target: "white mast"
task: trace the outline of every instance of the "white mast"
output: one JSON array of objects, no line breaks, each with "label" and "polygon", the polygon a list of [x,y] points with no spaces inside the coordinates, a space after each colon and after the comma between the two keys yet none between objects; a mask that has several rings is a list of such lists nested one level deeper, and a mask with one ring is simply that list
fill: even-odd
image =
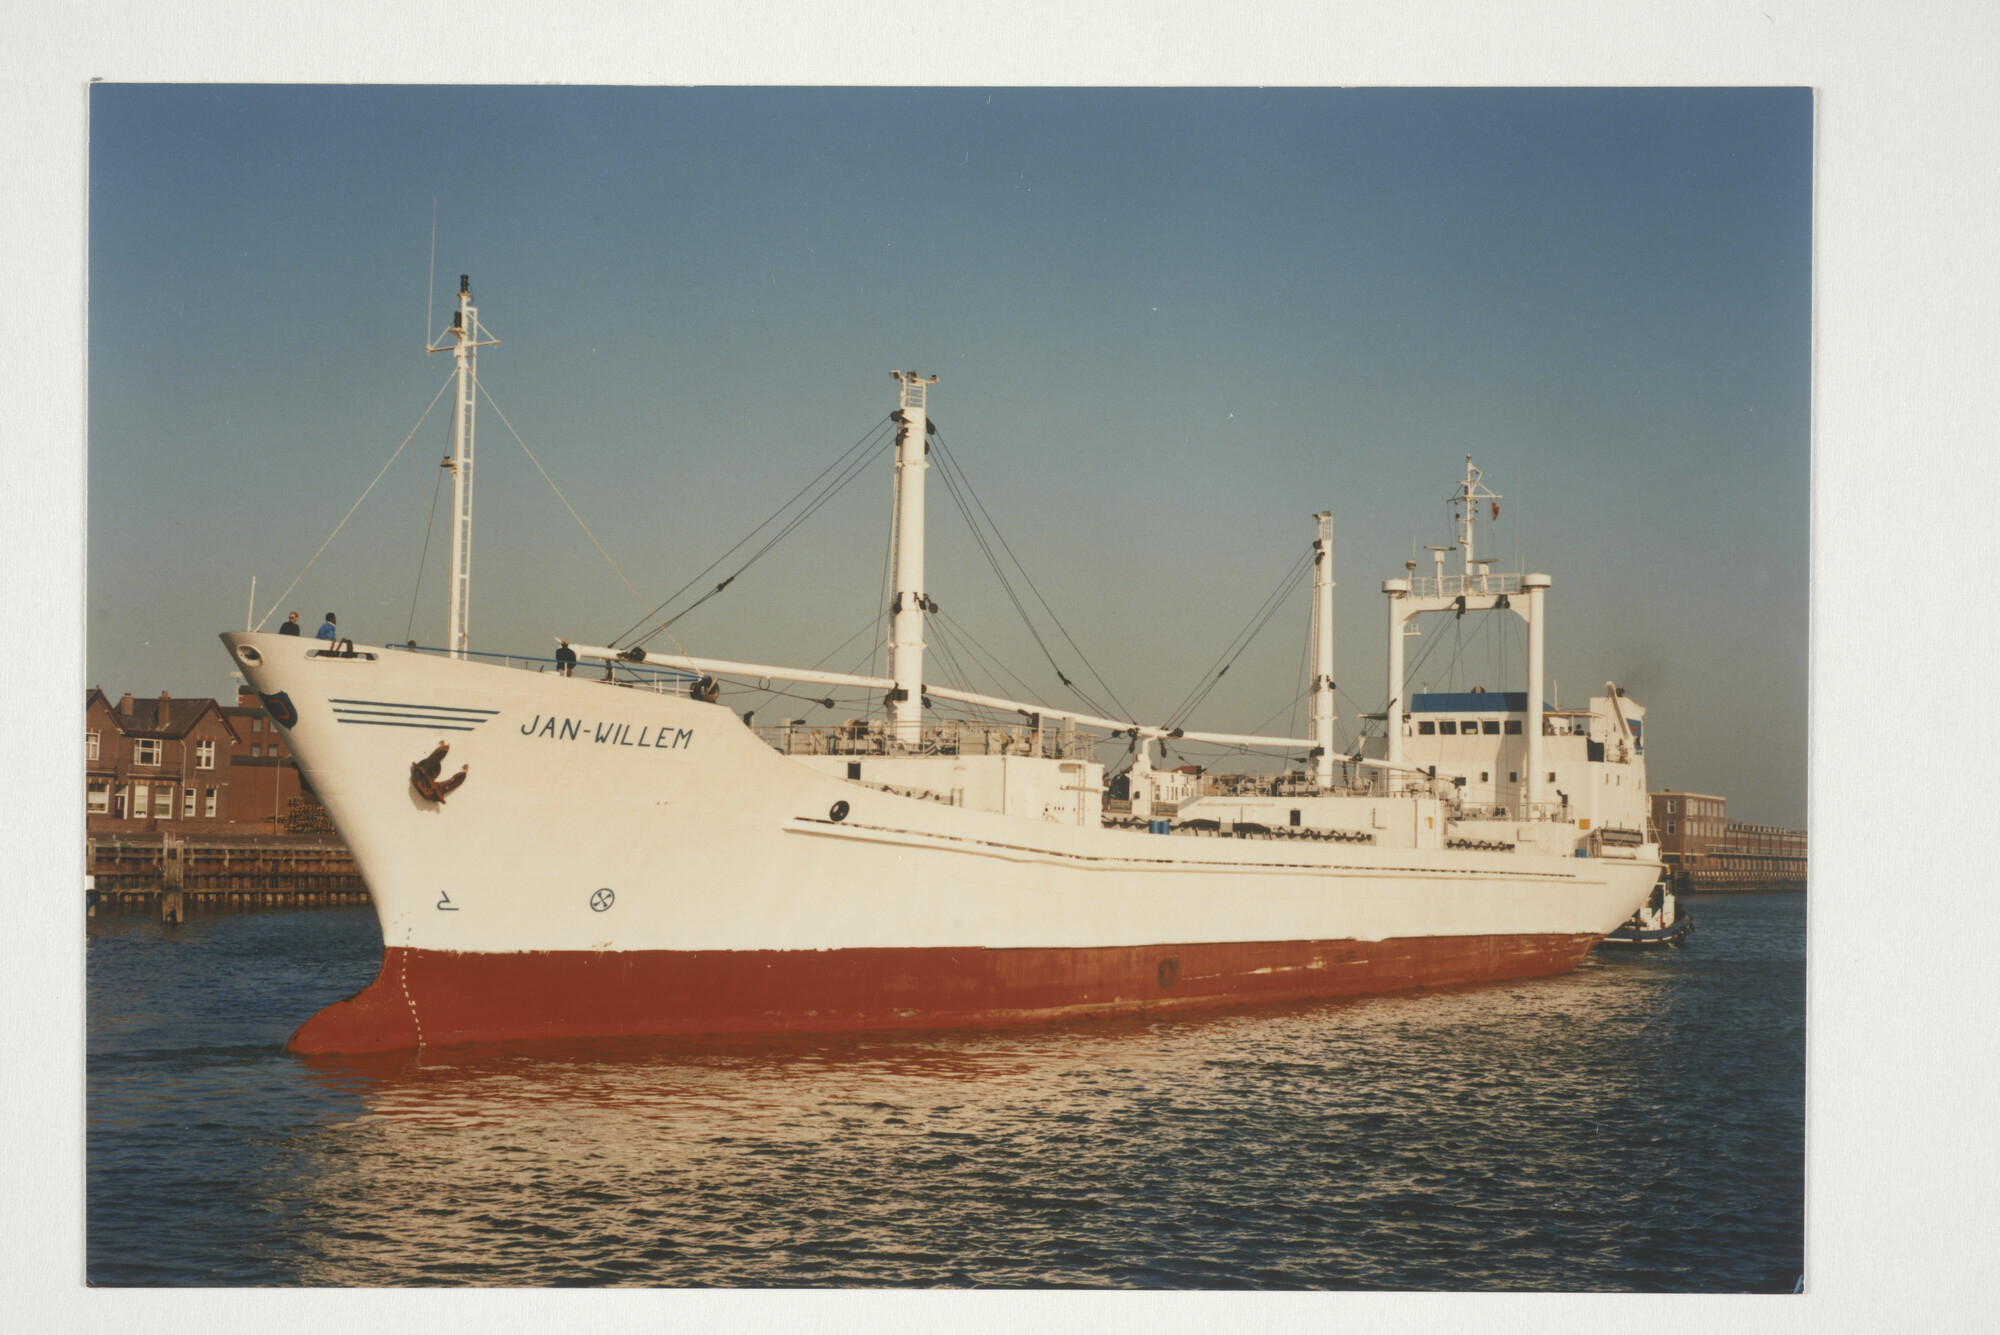
[{"label": "white mast", "polygon": [[482,341],[468,275],[461,275],[458,310],[453,314],[448,343],[442,340],[427,348],[427,353],[451,349],[456,363],[455,406],[452,453],[443,463],[453,473],[453,497],[446,647],[452,657],[464,658],[468,645],[471,534],[477,381],[476,348],[498,342],[490,339]]},{"label": "white mast", "polygon": [[1463,574],[1468,577],[1476,575],[1475,537],[1478,507],[1481,502],[1491,502],[1495,507],[1495,518],[1497,522],[1497,502],[1502,498],[1500,494],[1492,492],[1481,484],[1482,473],[1473,464],[1471,455],[1466,457],[1466,474],[1452,500],[1457,512],[1458,541],[1464,552]]},{"label": "white mast", "polygon": [[895,683],[888,696],[893,738],[911,749],[921,744],[925,595],[924,591],[924,490],[928,448],[927,390],[939,377],[920,378],[915,371],[891,371],[901,387],[895,476],[896,554],[889,646],[890,676]]},{"label": "white mast", "polygon": [[[1414,613],[1409,607],[1413,585],[1417,582],[1413,574],[1405,578],[1385,580],[1382,586],[1388,609],[1388,700],[1385,716],[1385,726],[1387,737],[1386,758],[1391,766],[1400,767],[1403,762],[1403,720],[1409,710],[1403,697],[1404,663],[1404,625]],[[1409,562],[1410,569],[1414,571],[1414,562]]]},{"label": "white mast", "polygon": [[1552,580],[1546,574],[1530,573],[1523,578],[1522,586],[1528,595],[1529,645],[1527,719],[1527,781],[1525,797],[1530,815],[1539,815],[1544,797],[1543,695],[1545,664],[1545,594]]},{"label": "white mast", "polygon": [[454,313],[452,333],[456,372],[453,468],[453,509],[447,647],[453,657],[463,658],[467,648],[469,599],[476,378],[476,310],[472,304],[468,275],[462,275],[458,311]]},{"label": "white mast", "polygon": [[1314,547],[1314,599],[1312,619],[1313,677],[1312,719],[1316,756],[1316,784],[1323,791],[1333,787],[1335,714],[1334,709],[1334,660],[1332,552],[1332,519],[1329,511],[1316,513],[1318,532]]}]

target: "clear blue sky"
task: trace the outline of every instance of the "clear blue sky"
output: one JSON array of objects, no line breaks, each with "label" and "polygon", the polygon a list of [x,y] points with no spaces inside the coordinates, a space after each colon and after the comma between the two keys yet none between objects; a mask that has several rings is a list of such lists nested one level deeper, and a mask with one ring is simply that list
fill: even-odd
[{"label": "clear blue sky", "polygon": [[[1444,500],[1469,451],[1502,495],[1501,553],[1552,576],[1550,670],[1567,701],[1612,678],[1647,705],[1653,785],[1725,793],[1737,817],[1804,824],[1813,104],[1807,91],[403,89],[97,85],[91,96],[88,677],[111,693],[226,694],[231,681],[214,633],[242,626],[253,574],[261,617],[412,428],[449,368],[421,353],[433,199],[437,199],[437,315],[465,271],[502,346],[482,354],[484,385],[635,584],[664,596],[735,541],[894,406],[891,366],[940,374],[932,409],[982,498],[1092,663],[1139,714],[1164,717],[1198,679],[1311,537],[1310,511],[1335,512],[1343,730],[1384,698],[1381,584],[1419,544],[1449,541]],[[482,416],[472,626],[475,647],[545,653],[554,634],[601,641],[641,612],[491,412]],[[673,628],[693,653],[813,663],[876,613],[889,476],[880,462],[734,587]],[[405,639],[445,420],[437,412],[283,606],[312,624],[330,607],[361,641]],[[932,486],[931,593],[1053,703],[1068,702],[937,487]],[[1297,594],[1192,721],[1222,731],[1287,721],[1307,609]],[[1521,632],[1440,631],[1418,684],[1517,686]],[[445,602],[435,540],[408,633],[439,643]]]}]

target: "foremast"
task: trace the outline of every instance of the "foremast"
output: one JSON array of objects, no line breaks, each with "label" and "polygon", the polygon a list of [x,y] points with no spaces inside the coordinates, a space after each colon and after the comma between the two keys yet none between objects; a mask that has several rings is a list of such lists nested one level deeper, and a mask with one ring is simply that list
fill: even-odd
[{"label": "foremast", "polygon": [[496,339],[483,339],[467,275],[462,275],[457,308],[445,336],[427,347],[427,354],[450,349],[456,362],[451,454],[441,464],[452,474],[451,556],[448,583],[448,614],[446,647],[451,657],[464,658],[468,648],[469,604],[477,382],[476,349],[498,343]]}]

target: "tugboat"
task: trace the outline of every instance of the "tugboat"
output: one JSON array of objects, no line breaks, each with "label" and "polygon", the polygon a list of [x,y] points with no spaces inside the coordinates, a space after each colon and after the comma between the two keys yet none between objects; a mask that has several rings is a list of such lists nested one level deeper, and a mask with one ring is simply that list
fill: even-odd
[{"label": "tugboat", "polygon": [[1630,919],[1604,937],[1602,944],[1609,947],[1634,948],[1651,948],[1679,945],[1692,929],[1693,916],[1679,909],[1668,878],[1664,874],[1657,883],[1646,903],[1636,911]]}]

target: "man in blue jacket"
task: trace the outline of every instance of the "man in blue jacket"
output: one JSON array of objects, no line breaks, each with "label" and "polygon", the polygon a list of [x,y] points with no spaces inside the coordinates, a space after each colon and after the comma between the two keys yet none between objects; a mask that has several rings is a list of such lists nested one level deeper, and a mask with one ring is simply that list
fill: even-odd
[{"label": "man in blue jacket", "polygon": [[326,641],[334,641],[339,638],[336,623],[336,616],[332,611],[325,614],[325,620],[319,627],[316,633],[318,639]]}]

